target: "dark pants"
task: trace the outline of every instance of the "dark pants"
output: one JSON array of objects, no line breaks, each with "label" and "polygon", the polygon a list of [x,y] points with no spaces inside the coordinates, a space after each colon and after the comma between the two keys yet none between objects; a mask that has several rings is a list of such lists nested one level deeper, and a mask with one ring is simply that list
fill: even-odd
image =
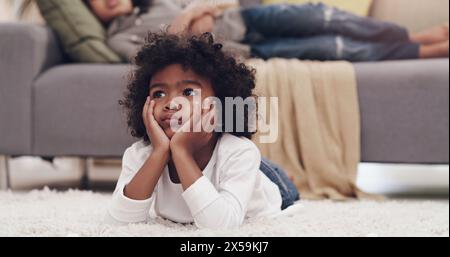
[{"label": "dark pants", "polygon": [[262,158],[260,169],[269,179],[277,185],[280,191],[282,199],[282,204],[281,209],[283,210],[292,205],[295,201],[299,200],[299,193],[294,185],[287,176],[285,172],[277,165],[264,158]]},{"label": "dark pants", "polygon": [[242,15],[247,27],[247,35],[243,42],[251,46],[252,56],[266,59],[274,57],[322,60],[372,61],[394,59],[414,59],[419,57],[419,44],[410,41],[407,30],[397,25],[368,18],[362,17],[321,4],[310,4],[296,5],[283,4],[279,5],[260,6],[243,9]]}]

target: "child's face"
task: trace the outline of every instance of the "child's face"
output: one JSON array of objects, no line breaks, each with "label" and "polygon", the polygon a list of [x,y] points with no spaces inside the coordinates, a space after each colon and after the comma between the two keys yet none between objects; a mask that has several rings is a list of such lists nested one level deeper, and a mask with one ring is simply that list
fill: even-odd
[{"label": "child's face", "polygon": [[94,14],[102,21],[106,23],[110,21],[119,16],[125,15],[131,13],[133,10],[133,5],[131,0],[88,0],[89,3]]},{"label": "child's face", "polygon": [[[178,64],[172,64],[154,74],[150,83],[150,88],[149,93],[150,99],[155,101],[154,114],[156,120],[169,138],[171,138],[175,133],[170,126],[170,122],[174,113],[181,113],[185,117],[191,117],[194,106],[194,100],[201,100],[201,103],[195,102],[197,104],[202,104],[206,98],[215,96],[211,83],[209,80],[202,77],[190,70],[183,70],[182,66]],[[188,105],[182,105],[180,99],[186,99],[189,104],[189,108],[184,108]]]}]

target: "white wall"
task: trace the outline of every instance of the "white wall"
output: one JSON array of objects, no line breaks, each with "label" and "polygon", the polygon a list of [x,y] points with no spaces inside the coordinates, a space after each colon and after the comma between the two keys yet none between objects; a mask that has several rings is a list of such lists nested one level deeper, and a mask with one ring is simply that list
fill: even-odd
[{"label": "white wall", "polygon": [[35,3],[32,3],[25,11],[22,15],[18,15],[20,7],[22,4],[23,0],[0,0],[0,22],[4,22],[17,21],[17,20],[34,23],[40,24],[44,23],[43,19]]},{"label": "white wall", "polygon": [[449,18],[449,0],[374,0],[372,8],[372,16],[378,19],[393,22],[405,26],[412,31],[419,31],[438,24],[442,24],[444,22],[448,22]]},{"label": "white wall", "polygon": [[15,20],[14,13],[12,5],[12,1],[8,0],[0,0],[0,22],[9,21]]}]

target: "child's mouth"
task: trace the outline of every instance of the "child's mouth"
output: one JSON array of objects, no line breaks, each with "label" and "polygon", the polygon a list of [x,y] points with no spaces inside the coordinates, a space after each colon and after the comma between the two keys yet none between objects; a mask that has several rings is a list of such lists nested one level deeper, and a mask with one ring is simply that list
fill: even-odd
[{"label": "child's mouth", "polygon": [[161,120],[161,124],[160,125],[164,128],[170,128],[172,123],[173,124],[181,125],[181,118],[171,117],[167,117],[169,118],[164,118]]},{"label": "child's mouth", "polygon": [[164,128],[166,128],[170,127],[171,119],[163,119],[161,122],[161,126]]}]

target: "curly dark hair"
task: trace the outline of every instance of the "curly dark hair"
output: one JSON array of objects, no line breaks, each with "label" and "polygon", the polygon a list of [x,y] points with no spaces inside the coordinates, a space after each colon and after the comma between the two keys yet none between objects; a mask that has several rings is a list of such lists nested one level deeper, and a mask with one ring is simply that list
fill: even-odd
[{"label": "curly dark hair", "polygon": [[[124,99],[118,102],[123,106],[127,113],[127,124],[131,131],[131,135],[149,142],[142,116],[142,112],[146,99],[149,95],[149,83],[155,73],[172,64],[180,64],[184,69],[192,71],[210,81],[216,97],[224,104],[226,97],[241,97],[245,100],[249,97],[256,97],[251,93],[255,87],[255,70],[242,63],[237,62],[235,58],[222,50],[222,45],[215,42],[211,33],[205,33],[199,36],[175,35],[162,32],[149,34],[143,47],[138,53],[134,60],[136,68],[130,75],[130,79]],[[246,108],[243,114],[238,113],[234,107],[233,112],[233,131],[225,131],[225,121],[221,130],[239,137],[251,138],[255,131],[249,128],[249,122],[250,108]],[[237,117],[244,119],[244,132],[234,132]],[[222,120],[225,120],[225,108],[222,108]]]}]

